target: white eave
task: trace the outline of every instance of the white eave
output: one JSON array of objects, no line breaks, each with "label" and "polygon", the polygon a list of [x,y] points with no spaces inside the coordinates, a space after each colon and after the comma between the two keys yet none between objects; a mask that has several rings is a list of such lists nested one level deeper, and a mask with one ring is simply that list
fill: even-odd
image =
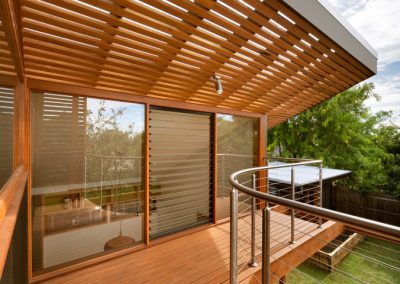
[{"label": "white eave", "polygon": [[376,74],[377,72],[377,59],[378,55],[376,50],[359,34],[337,10],[325,0],[282,0],[288,5],[300,14],[322,32],[329,37],[363,64],[370,70]]}]

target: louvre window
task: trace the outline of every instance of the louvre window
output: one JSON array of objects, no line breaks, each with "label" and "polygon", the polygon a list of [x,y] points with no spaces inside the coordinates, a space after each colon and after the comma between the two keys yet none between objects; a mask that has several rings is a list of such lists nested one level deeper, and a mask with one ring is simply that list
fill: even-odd
[{"label": "louvre window", "polygon": [[206,223],[212,221],[212,176],[211,172],[212,162],[211,115],[152,108],[150,114],[150,232],[150,237],[154,238],[187,228]]}]

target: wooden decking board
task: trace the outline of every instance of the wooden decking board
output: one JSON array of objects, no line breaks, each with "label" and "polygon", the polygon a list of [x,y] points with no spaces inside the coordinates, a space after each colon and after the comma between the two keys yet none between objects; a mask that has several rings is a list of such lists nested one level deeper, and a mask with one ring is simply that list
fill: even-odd
[{"label": "wooden decking board", "polygon": [[[195,280],[203,281],[208,282],[213,282],[217,283],[225,280],[225,278],[229,278],[229,242],[226,247],[226,251],[220,251],[220,253],[224,255],[224,262],[218,262],[214,259],[206,260],[207,264],[205,268],[198,272],[196,272],[196,278],[191,277],[190,279]],[[241,256],[245,256],[239,264],[239,267],[248,268],[247,263],[250,257],[250,243],[248,242],[248,238],[245,238],[244,247],[239,246],[239,261],[241,258]],[[261,232],[258,232],[256,239],[256,249],[257,254],[261,253],[261,237],[262,239]],[[278,242],[274,242],[273,245],[273,251],[277,251],[280,248],[286,245]],[[246,223],[248,226],[246,229],[239,221],[239,227],[242,227],[241,231],[246,231],[249,238],[250,231],[250,224]],[[278,223],[280,219],[284,219],[287,221],[288,216],[282,215],[275,215],[275,219]],[[287,229],[283,228],[286,230],[280,232],[279,235],[274,238],[279,239],[283,237],[287,236]],[[257,227],[260,228],[261,226],[261,216],[257,215],[256,221],[257,223]],[[272,224],[275,226],[271,229],[273,230],[273,232],[277,231],[274,227],[278,227],[280,226]],[[307,221],[306,226],[310,225]],[[229,230],[225,233],[229,234]],[[198,279],[199,273],[201,277]],[[295,235],[299,238],[301,236]],[[241,237],[239,232],[239,238]],[[181,276],[182,280],[184,280]]]},{"label": "wooden decking board", "polygon": [[[288,270],[290,271],[328,243],[344,232],[344,224],[336,223],[332,221],[325,222],[323,228],[318,228],[310,233],[297,240],[295,244],[288,246],[272,255],[271,270],[272,275],[269,279],[275,281],[286,274]],[[255,284],[260,282],[261,276],[261,270],[259,269],[255,271],[246,271],[240,274],[238,279],[241,284],[248,283]]]},{"label": "wooden decking board", "polygon": [[[272,229],[271,236],[272,234],[271,253],[278,252],[289,244],[289,239],[288,232],[289,228],[283,225],[278,222],[274,222],[272,225]],[[219,274],[214,276],[209,274],[204,277],[203,279],[205,283],[220,283],[229,280],[229,266],[227,270],[224,266],[224,274],[219,273]],[[250,243],[246,243],[246,257],[245,261],[239,262],[239,273],[247,272],[249,268],[247,264],[250,257]],[[261,265],[261,255],[262,239],[261,232],[258,232],[258,236],[256,239],[256,249],[257,259],[260,264]],[[300,223],[306,223],[300,225],[307,225],[309,230],[312,227],[316,228],[315,224],[309,224],[303,221]],[[257,219],[257,227],[261,229],[261,217]],[[302,234],[301,232],[295,234],[296,239],[301,238],[300,234]],[[259,267],[249,271],[258,271],[262,266],[257,266]],[[228,266],[229,264],[229,254],[228,256]],[[287,225],[288,220],[285,220]],[[284,217],[287,219],[288,215]],[[248,230],[250,233],[250,226]]]},{"label": "wooden decking board", "polygon": [[[41,283],[61,283],[65,284],[74,283],[196,283],[221,283],[229,281],[229,259],[230,255],[229,234],[229,223],[224,223],[219,225],[154,246],[102,263],[44,281]],[[281,251],[287,249],[287,244],[290,238],[290,216],[276,212],[272,212],[272,251],[276,256]],[[247,220],[250,220],[250,215],[245,215],[239,222],[239,259],[243,269],[240,279],[250,279],[252,274],[260,269],[260,265],[255,268],[249,268],[246,264],[250,257],[250,225]],[[325,229],[318,229],[316,224],[296,218],[296,223],[304,232],[296,232],[296,239],[307,239],[309,233]],[[260,260],[261,246],[261,225],[262,217],[257,213],[256,220],[258,229],[256,235],[256,251]]]}]

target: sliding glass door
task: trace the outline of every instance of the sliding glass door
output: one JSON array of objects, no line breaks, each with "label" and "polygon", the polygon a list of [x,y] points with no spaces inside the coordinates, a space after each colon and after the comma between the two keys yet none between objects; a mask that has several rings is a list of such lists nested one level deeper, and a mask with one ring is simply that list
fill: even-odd
[{"label": "sliding glass door", "polygon": [[[145,204],[144,169],[145,109],[144,105],[53,93],[32,93],[32,100],[32,247],[32,266],[34,275],[115,250],[142,243],[145,238],[144,223]],[[149,113],[149,215],[149,236],[153,239],[214,221],[213,177],[213,123],[211,114],[155,107],[151,107]],[[229,182],[227,178],[232,171],[255,164],[256,120],[219,114],[216,121],[218,129],[218,173],[217,220],[229,216]]]},{"label": "sliding glass door", "polygon": [[185,112],[168,109],[152,108],[150,112],[150,228],[150,235],[152,239],[212,221],[212,153],[211,114]]},{"label": "sliding glass door", "polygon": [[144,143],[144,105],[60,94],[46,93],[32,93],[32,259],[33,273],[38,274],[54,267],[58,267],[70,262],[133,245],[142,243],[144,239],[144,196],[143,175],[144,159],[143,155]]}]

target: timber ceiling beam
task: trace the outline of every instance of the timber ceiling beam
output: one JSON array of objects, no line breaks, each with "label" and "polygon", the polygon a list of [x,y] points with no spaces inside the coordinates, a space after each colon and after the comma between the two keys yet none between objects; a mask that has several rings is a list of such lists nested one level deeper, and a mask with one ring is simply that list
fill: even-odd
[{"label": "timber ceiling beam", "polygon": [[[25,0],[20,2],[24,64],[26,75],[29,79],[41,80],[118,92],[148,99],[161,99],[230,110],[269,114],[268,126],[273,126],[313,106],[362,81],[374,74],[376,57],[351,31],[342,26],[342,22],[334,22],[335,16],[322,6],[318,0],[308,0],[307,4],[317,15],[324,14],[327,18],[317,18],[300,7],[291,8],[297,2],[290,0],[271,0],[267,1],[249,0],[234,1],[222,0],[165,1],[151,0],[130,1],[126,0]],[[14,66],[6,63],[21,56],[21,52],[10,45],[16,56],[10,57],[0,24],[0,74],[15,74]],[[224,92],[217,96],[211,76],[216,73],[221,77]],[[340,39],[345,35],[358,49],[343,42],[339,45],[333,38]],[[0,0],[1,4],[12,5],[12,0]],[[14,45],[19,41],[14,37]]]},{"label": "timber ceiling beam", "polygon": [[3,27],[9,47],[12,59],[13,59],[17,76],[20,82],[24,82],[24,70],[23,51],[22,46],[21,35],[19,27],[18,19],[16,11],[15,1],[9,0],[0,0],[0,19],[1,17]]}]

